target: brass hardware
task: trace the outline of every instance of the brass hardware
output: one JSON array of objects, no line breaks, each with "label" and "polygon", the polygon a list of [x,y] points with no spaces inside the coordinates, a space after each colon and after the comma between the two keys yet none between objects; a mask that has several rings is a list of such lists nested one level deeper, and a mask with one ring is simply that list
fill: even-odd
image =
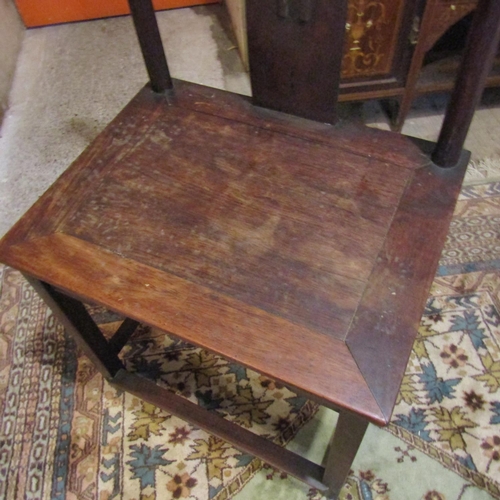
[{"label": "brass hardware", "polygon": [[456,5],[452,4],[450,7],[451,10],[455,11],[457,9]]},{"label": "brass hardware", "polygon": [[346,30],[348,33],[351,29],[351,25],[350,23],[346,23]]},{"label": "brass hardware", "polygon": [[415,16],[413,20],[412,25],[411,31],[409,36],[409,40],[410,44],[415,45],[418,43],[420,28],[420,24],[421,20],[419,16]]}]

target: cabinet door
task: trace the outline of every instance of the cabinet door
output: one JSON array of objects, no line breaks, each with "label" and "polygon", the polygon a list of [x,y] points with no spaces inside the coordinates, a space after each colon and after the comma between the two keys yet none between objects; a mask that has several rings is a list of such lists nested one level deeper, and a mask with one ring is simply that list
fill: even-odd
[{"label": "cabinet door", "polygon": [[389,74],[393,64],[399,32],[403,15],[405,0],[350,0],[348,4],[348,11],[342,74],[343,78],[363,77]]}]

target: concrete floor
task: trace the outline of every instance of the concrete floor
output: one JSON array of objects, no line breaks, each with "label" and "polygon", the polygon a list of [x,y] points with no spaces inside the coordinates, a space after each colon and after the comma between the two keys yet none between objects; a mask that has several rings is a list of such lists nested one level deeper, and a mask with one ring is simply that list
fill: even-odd
[{"label": "concrete floor", "polygon": [[[10,97],[10,105],[0,132],[0,236],[4,234],[145,83],[147,79],[130,17],[118,18],[27,30],[25,35]],[[164,12],[157,14],[173,77],[246,94],[250,94],[250,85],[227,27],[227,20],[220,5]],[[477,113],[467,144],[472,151],[477,164],[486,159],[495,167],[500,154],[498,139],[500,128],[500,98],[484,106]],[[407,121],[404,132],[429,139],[436,139],[443,109],[443,99],[420,100]],[[365,121],[372,125],[387,129],[387,119],[375,101],[361,106]]]}]

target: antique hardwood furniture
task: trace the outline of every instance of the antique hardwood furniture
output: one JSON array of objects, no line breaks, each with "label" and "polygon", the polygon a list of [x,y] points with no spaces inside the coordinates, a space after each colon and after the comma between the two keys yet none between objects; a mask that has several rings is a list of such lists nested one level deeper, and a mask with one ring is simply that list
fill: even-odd
[{"label": "antique hardwood furniture", "polygon": [[[393,130],[400,131],[415,97],[422,94],[452,90],[458,70],[459,53],[424,66],[424,58],[443,35],[476,8],[477,0],[423,0],[419,1],[397,0],[348,0],[348,10],[344,43],[339,101],[382,99],[392,119]],[[248,62],[248,48],[246,44],[246,21],[244,13],[245,0],[226,0],[231,17],[243,60]],[[497,60],[486,82],[487,87],[500,86],[500,61]]]},{"label": "antique hardwood furniture", "polygon": [[[281,0],[277,2],[248,1],[249,42],[255,106],[248,98],[170,78],[150,1],[129,0],[151,81],[0,242],[0,260],[22,271],[110,382],[194,423],[335,496],[341,489],[369,421],[382,426],[388,423],[466,167],[467,155],[460,148],[487,69],[474,65],[463,74],[431,162],[432,144],[391,133],[340,123],[333,126],[336,95],[332,82],[339,78],[345,9],[344,0]],[[314,464],[201,408],[125,369],[118,354],[140,321],[254,369],[339,412],[339,418],[324,466]],[[474,51],[481,51],[485,62],[493,58],[493,41],[485,33],[485,27],[499,33],[500,3],[496,0],[482,0],[472,32],[468,64],[475,64]],[[81,302],[95,302],[127,317],[112,339],[106,340]]]},{"label": "antique hardwood furniture", "polygon": [[400,96],[404,90],[404,83],[409,66],[413,49],[412,40],[416,34],[419,2],[407,0],[348,0],[347,22],[345,27],[344,50],[341,75],[341,101]]},{"label": "antique hardwood furniture", "polygon": [[[412,0],[349,0],[346,18],[341,76],[340,99],[342,101],[400,96],[403,92],[405,77],[409,67],[413,46],[410,41],[419,27],[414,24],[418,11],[419,3]],[[245,0],[225,0],[232,22],[241,55],[248,70],[248,48],[246,37],[247,26],[245,11]]]}]

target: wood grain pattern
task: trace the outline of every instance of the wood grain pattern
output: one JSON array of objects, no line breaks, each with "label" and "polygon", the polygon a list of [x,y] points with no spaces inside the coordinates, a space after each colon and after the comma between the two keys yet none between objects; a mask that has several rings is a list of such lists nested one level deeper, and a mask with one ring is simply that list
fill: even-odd
[{"label": "wood grain pattern", "polygon": [[[302,140],[207,116],[200,120],[196,114],[174,108],[155,123],[155,130],[117,164],[108,169],[103,179],[66,218],[58,230],[101,246],[121,255],[176,275],[338,338],[343,338],[386,233],[409,173],[402,170],[392,173],[391,167],[366,158],[348,154],[335,154],[329,147],[317,148],[312,157],[310,144]],[[146,171],[141,167],[146,159],[155,166]],[[385,181],[391,173],[393,178],[390,188]]]},{"label": "wood grain pattern", "polygon": [[77,159],[54,183],[34,205],[14,226],[8,233],[8,237],[0,242],[0,249],[3,244],[12,245],[30,238],[50,234],[54,231],[69,211],[86,197],[105,170],[115,163],[120,162],[121,158],[132,148],[139,143],[150,127],[150,123],[157,113],[162,112],[158,104],[165,99],[162,95],[156,94],[147,85],[116,117],[105,129]]},{"label": "wood grain pattern", "polygon": [[[196,345],[210,350],[308,394],[321,403],[334,408],[348,406],[378,424],[383,424],[381,413],[344,342],[302,327],[227,296],[142,264],[124,258],[68,235],[57,233],[34,240],[2,250],[2,260],[41,280],[51,283],[62,290],[75,293],[85,300],[95,302],[123,315],[166,331]],[[327,351],[328,363],[323,359]]]},{"label": "wood grain pattern", "polygon": [[[448,207],[457,199],[470,154],[464,153],[459,165],[448,172],[431,165],[416,172],[403,198],[376,264],[347,339],[348,346],[387,419],[390,418],[400,384],[409,356],[445,239],[452,214]],[[410,242],[407,227],[413,225],[413,236]],[[384,361],[378,356],[374,352],[384,352]]]},{"label": "wood grain pattern", "polygon": [[[142,89],[80,156],[68,170],[64,172],[38,202],[9,232],[9,245],[26,238],[49,234],[54,231],[67,214],[91,193],[98,178],[104,175],[107,169],[119,164],[134,148],[139,147],[148,135],[159,116],[175,106],[244,123],[279,133],[286,137],[299,137],[304,140],[335,147],[335,156],[348,152],[385,163],[397,176],[399,168],[414,169],[428,163],[429,159],[413,141],[402,135],[374,129],[362,128],[362,139],[359,138],[360,127],[344,124],[340,128],[252,106],[250,100],[246,97],[174,79],[175,91],[174,95],[157,95],[147,86]],[[391,147],[386,147],[388,141]]]},{"label": "wood grain pattern", "polygon": [[[167,98],[169,104],[250,124],[269,130],[279,132],[287,136],[291,135],[300,137],[304,139],[330,145],[338,150],[346,150],[361,156],[367,156],[390,164],[395,168],[415,169],[429,161],[419,148],[415,146],[408,137],[373,128],[367,128],[345,121],[336,126],[305,119],[263,108],[253,106],[249,98],[211,88],[180,81],[174,81],[176,91],[174,95]],[[137,95],[137,100],[148,99],[143,91]],[[388,141],[391,146],[387,147]]]},{"label": "wood grain pattern", "polygon": [[342,0],[288,0],[281,6],[277,1],[246,0],[246,14],[248,30],[248,42],[253,98],[257,105],[328,123],[334,123],[336,119],[336,107],[344,38],[346,14],[346,2]]},{"label": "wood grain pattern", "polygon": [[[171,83],[161,50],[151,5],[131,0],[147,61],[160,52],[160,67],[150,63],[151,85],[146,86],[0,243],[0,260],[24,272],[70,331],[79,338],[102,373],[123,388],[216,433],[322,489],[322,478],[333,494],[340,489],[362,439],[368,420],[382,426],[388,423],[466,167],[467,154],[455,169],[441,170],[430,161],[428,143],[377,130],[342,124],[334,126],[252,106],[247,98],[175,80],[173,90],[157,94]],[[125,371],[117,354],[139,322],[145,323],[270,377],[300,393],[342,413],[332,443],[344,455],[338,460],[329,452],[325,469],[293,455]],[[332,123],[342,51],[334,49],[344,36],[345,0],[291,0],[272,2],[248,0],[251,60],[255,99],[258,104]],[[128,318],[109,341],[87,314],[82,301],[97,303]],[[482,35],[474,45],[478,50],[487,45]],[[455,116],[455,123],[472,111],[467,109]],[[481,0],[483,8],[493,8],[492,0]]]},{"label": "wood grain pattern", "polygon": [[[370,327],[364,323],[384,310],[400,314],[401,303],[386,286],[391,275],[391,261],[376,261],[385,247],[418,260],[419,278],[405,284],[406,296],[425,297],[438,256],[437,246],[422,241],[422,207],[427,207],[428,240],[443,238],[446,232],[445,216],[434,221],[432,203],[440,199],[442,186],[434,181],[418,184],[431,163],[422,144],[397,135],[374,130],[361,131],[349,125],[334,127],[251,106],[247,98],[178,81],[173,94],[159,96],[146,87],[0,243],[1,260],[74,296],[93,301],[133,319],[150,324],[263,373],[332,408],[346,408],[380,425],[387,423],[414,329],[398,317],[389,319],[389,326],[402,325],[409,329],[395,333],[403,348],[394,350],[383,335],[364,338]],[[451,215],[460,179],[457,175],[451,179],[451,194],[438,210]],[[414,203],[413,183],[421,205]],[[392,359],[398,351],[402,357],[396,362]],[[386,370],[388,362],[398,370]]]}]

